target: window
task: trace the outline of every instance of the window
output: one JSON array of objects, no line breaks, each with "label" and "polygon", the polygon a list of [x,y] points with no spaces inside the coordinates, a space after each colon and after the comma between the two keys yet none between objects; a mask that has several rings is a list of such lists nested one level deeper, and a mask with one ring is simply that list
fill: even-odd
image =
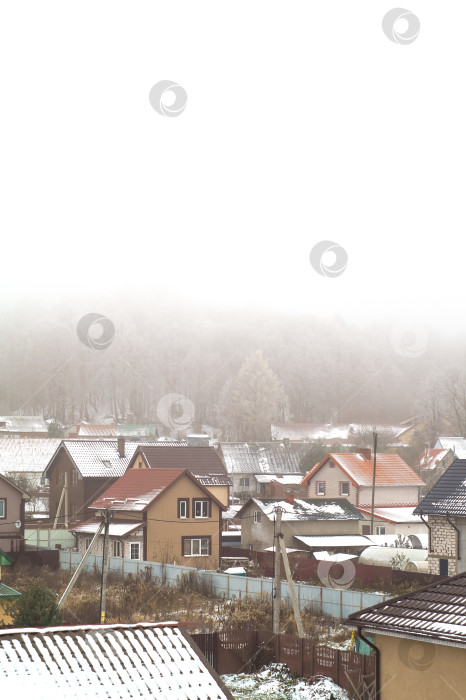
[{"label": "window", "polygon": [[370,525],[362,525],[362,535],[369,535],[371,534],[370,529],[371,531]]},{"label": "window", "polygon": [[439,574],[442,576],[448,576],[448,559],[439,559]]},{"label": "window", "polygon": [[122,551],[121,543],[119,540],[113,540],[113,557],[121,557],[121,549]]},{"label": "window", "polygon": [[189,518],[189,500],[187,499],[178,499],[178,518]]},{"label": "window", "polygon": [[254,523],[260,523],[261,521],[261,512],[259,511],[254,511]]},{"label": "window", "polygon": [[72,522],[76,522],[77,516],[77,505],[75,504],[71,504],[71,520]]},{"label": "window", "polygon": [[316,485],[316,491],[317,495],[325,495],[325,482],[319,481]]},{"label": "window", "polygon": [[182,546],[183,556],[206,556],[210,555],[210,537],[192,538],[182,537]]},{"label": "window", "polygon": [[349,482],[340,482],[340,492],[342,496],[349,496],[350,490],[350,486]]},{"label": "window", "polygon": [[72,473],[72,485],[76,485],[78,482],[78,473],[76,469],[74,469]]},{"label": "window", "polygon": [[385,526],[376,526],[375,531],[376,529],[376,535],[386,535]]},{"label": "window", "polygon": [[130,543],[130,559],[135,559],[139,560],[141,558],[140,555],[140,547],[141,543],[137,542],[132,542],[134,543]]},{"label": "window", "polygon": [[239,485],[242,486],[249,487],[249,478],[240,478]]},{"label": "window", "polygon": [[58,484],[63,485],[65,484],[65,473],[59,473],[58,476]]},{"label": "window", "polygon": [[194,500],[194,518],[210,518],[210,504],[209,500]]},{"label": "window", "polygon": [[92,538],[86,538],[85,541],[85,547],[86,551],[88,550],[91,544],[92,540]]},{"label": "window", "polygon": [[0,499],[0,518],[4,519],[5,517],[6,519],[6,499],[2,498],[4,499]]}]

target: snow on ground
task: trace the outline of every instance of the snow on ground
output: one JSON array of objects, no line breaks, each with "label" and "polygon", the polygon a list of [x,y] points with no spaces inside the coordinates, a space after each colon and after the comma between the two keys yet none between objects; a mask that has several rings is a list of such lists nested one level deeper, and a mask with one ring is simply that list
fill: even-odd
[{"label": "snow on ground", "polygon": [[273,664],[251,675],[239,674],[234,674],[222,676],[224,682],[236,700],[254,700],[266,697],[270,700],[329,700],[333,696],[333,700],[349,700],[348,694],[328,678],[321,678],[313,680],[294,676],[290,674],[285,664]]}]

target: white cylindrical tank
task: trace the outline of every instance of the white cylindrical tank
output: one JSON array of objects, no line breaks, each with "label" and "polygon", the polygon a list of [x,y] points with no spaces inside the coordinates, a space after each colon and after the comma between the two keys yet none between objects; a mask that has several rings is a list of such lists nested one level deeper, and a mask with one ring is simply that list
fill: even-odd
[{"label": "white cylindrical tank", "polygon": [[414,561],[410,560],[412,561],[408,561],[403,570],[409,572],[428,573],[428,561]]},{"label": "white cylindrical tank", "polygon": [[392,567],[391,562],[392,558],[398,555],[397,558],[401,556],[405,557],[406,562],[411,561],[427,561],[428,554],[427,550],[421,549],[371,546],[371,547],[366,548],[359,558],[358,563],[362,564]]}]

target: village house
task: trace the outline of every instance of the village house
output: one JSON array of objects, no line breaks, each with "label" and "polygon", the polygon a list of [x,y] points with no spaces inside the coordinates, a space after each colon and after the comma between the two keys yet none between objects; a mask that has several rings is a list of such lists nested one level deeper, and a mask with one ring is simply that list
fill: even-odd
[{"label": "village house", "polygon": [[[168,469],[173,468],[190,471],[203,486],[225,506],[229,507],[229,499],[232,482],[215,448],[203,445],[195,446],[189,443],[182,443],[176,444],[163,442],[154,444],[142,444],[137,447],[128,465],[128,469]],[[160,445],[166,445],[162,450]]]},{"label": "village house", "polygon": [[[367,509],[372,507],[373,458],[370,449],[360,449],[358,453],[330,453],[310,470],[301,482],[307,487],[308,498],[346,498],[367,517]],[[419,502],[419,491],[424,485],[423,481],[397,454],[385,453],[377,453],[376,458],[375,503],[376,508],[410,507],[414,508]]]},{"label": "village house", "polygon": [[[413,535],[427,535],[427,527],[419,515],[415,515],[413,506],[405,507],[374,507],[374,535],[378,536],[389,535],[399,535],[406,537]],[[360,506],[359,511],[367,520],[361,522],[361,533],[365,535],[370,535],[370,527],[371,513],[371,507],[364,508]]]},{"label": "village house", "polygon": [[306,451],[308,446],[302,443],[298,444],[286,441],[282,442],[256,443],[235,443],[223,442],[219,444],[218,453],[224,463],[228,474],[232,480],[232,496],[240,499],[244,502],[251,496],[265,496],[267,483],[268,485],[273,477],[286,478],[289,486],[296,487],[302,479],[302,473],[300,469],[300,462]]},{"label": "village house", "polygon": [[364,518],[356,508],[345,499],[296,499],[290,493],[285,500],[251,498],[238,513],[238,518],[241,518],[241,548],[257,551],[262,551],[274,545],[274,523],[276,516],[275,509],[279,506],[282,510],[282,530],[286,547],[295,548],[297,545],[294,536],[318,535],[356,535],[359,531],[359,522]]},{"label": "village house", "polygon": [[[100,522],[104,511],[111,511],[109,546],[110,555],[155,562],[172,563],[208,569],[217,569],[220,563],[221,549],[222,514],[227,508],[187,470],[171,468],[143,469],[134,468],[129,470],[97,498],[90,506],[94,516],[90,521],[73,529],[77,536],[78,551],[84,552],[90,544],[91,537]],[[102,554],[103,534],[95,553]],[[93,529],[86,529],[91,524]]]},{"label": "village house", "polygon": [[456,459],[434,485],[418,505],[414,512],[425,520],[427,515],[427,525],[429,532],[429,551],[428,555],[429,573],[450,576],[466,571],[466,459]]},{"label": "village house", "polygon": [[438,437],[437,441],[434,446],[434,449],[451,449],[458,459],[466,459],[466,438],[458,436],[448,436],[444,437]]},{"label": "village house", "polygon": [[392,599],[349,615],[345,623],[357,630],[358,636],[376,651],[377,678],[373,696],[384,700],[444,698],[463,698],[466,685],[466,573],[457,576],[432,583],[420,589]]},{"label": "village house", "polygon": [[97,440],[101,440],[105,439],[114,440],[119,436],[117,424],[93,424],[82,421],[65,429],[64,436],[69,439],[78,439],[89,440],[93,439]]},{"label": "village house", "polygon": [[421,497],[425,496],[439,478],[456,458],[454,451],[449,448],[431,449],[428,445],[419,458],[419,475],[425,481],[425,486],[421,488]]},{"label": "village house", "polygon": [[47,426],[42,416],[0,416],[0,438],[48,438],[48,433]]},{"label": "village house", "polygon": [[29,498],[29,494],[24,491],[1,474],[0,477],[0,549],[6,552],[12,552],[24,549],[24,537],[25,503]]},{"label": "village house", "polygon": [[221,679],[191,638],[181,630],[176,622],[146,622],[134,624],[82,625],[19,630],[15,628],[0,630],[0,673],[2,693],[6,699],[17,695],[44,700],[60,698],[79,700],[85,696],[96,698],[117,699],[141,697],[176,700],[235,700]]}]

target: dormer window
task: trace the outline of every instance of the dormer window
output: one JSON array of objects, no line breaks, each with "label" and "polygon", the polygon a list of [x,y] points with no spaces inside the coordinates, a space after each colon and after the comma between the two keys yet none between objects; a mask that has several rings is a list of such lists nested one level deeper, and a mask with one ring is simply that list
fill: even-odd
[{"label": "dormer window", "polygon": [[112,466],[110,461],[108,460],[102,460],[103,465],[108,468],[111,468]]}]

